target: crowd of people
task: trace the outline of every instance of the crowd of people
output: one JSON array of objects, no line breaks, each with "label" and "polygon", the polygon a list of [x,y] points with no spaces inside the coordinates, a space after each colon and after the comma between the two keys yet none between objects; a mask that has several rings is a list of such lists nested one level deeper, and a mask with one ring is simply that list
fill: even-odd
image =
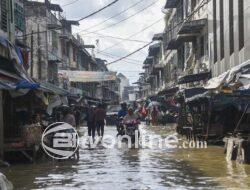
[{"label": "crowd of people", "polygon": [[[127,122],[131,120],[140,120],[144,121],[148,124],[152,123],[150,124],[153,126],[158,126],[160,122],[159,122],[161,117],[162,118],[164,114],[165,113],[163,109],[161,109],[159,105],[150,106],[147,104],[142,105],[135,102],[135,103],[128,105],[126,104],[128,103],[121,103],[121,107],[118,113],[117,118],[117,123],[122,118],[123,122]],[[96,132],[98,137],[103,137],[106,117],[106,112],[105,105],[100,103],[96,106],[97,105],[88,105],[87,109],[85,111],[84,115],[85,115],[84,119],[87,123],[88,131],[88,136],[93,138],[91,139],[95,140]],[[68,111],[64,112],[64,115],[62,121],[68,123],[76,128],[78,124],[79,126],[79,120],[78,123],[76,117],[77,115],[69,109]]]}]

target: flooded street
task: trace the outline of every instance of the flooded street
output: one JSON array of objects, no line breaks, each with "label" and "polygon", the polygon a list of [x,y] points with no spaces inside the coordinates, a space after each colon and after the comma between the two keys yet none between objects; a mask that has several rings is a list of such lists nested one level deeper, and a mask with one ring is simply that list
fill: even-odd
[{"label": "flooded street", "polygon": [[[96,149],[90,150],[85,149],[80,151],[81,158],[78,162],[65,161],[61,162],[48,162],[40,164],[26,165],[14,165],[4,170],[3,172],[18,190],[43,189],[59,190],[70,189],[74,190],[91,189],[166,189],[226,189],[230,188],[243,189],[250,187],[250,166],[238,165],[226,161],[223,154],[223,149],[219,147],[209,147],[208,149],[190,150],[170,149],[166,148],[162,149],[157,148],[153,149],[146,148],[132,149],[108,149],[98,146]],[[149,129],[145,125],[142,129],[142,135],[149,134],[155,134],[162,135],[164,130]],[[116,135],[116,127],[106,127],[106,134]],[[82,131],[87,130],[83,127]]]}]

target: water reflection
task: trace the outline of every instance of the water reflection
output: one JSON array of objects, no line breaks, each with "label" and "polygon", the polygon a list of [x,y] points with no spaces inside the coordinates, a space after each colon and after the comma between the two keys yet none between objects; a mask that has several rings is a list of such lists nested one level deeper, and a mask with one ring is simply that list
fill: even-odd
[{"label": "water reflection", "polygon": [[[222,148],[214,147],[210,147],[207,149],[191,150],[171,149],[166,148],[162,149],[155,148],[151,149],[147,148],[133,149],[106,149],[103,147],[99,146],[92,150],[84,149],[80,150],[81,159],[77,162],[52,162],[30,165],[16,165],[4,170],[4,172],[13,183],[17,189],[23,190],[36,189],[61,189],[59,190],[70,189],[126,189],[164,189],[168,188],[177,189],[214,189],[232,187],[237,188],[245,188],[249,187],[250,180],[249,176],[250,168],[249,166],[235,164],[234,162],[227,162],[224,157]],[[152,134],[157,133],[158,135],[165,134],[157,128],[152,130],[144,127],[141,134]],[[106,133],[116,136],[116,129],[113,127],[106,127]]]}]

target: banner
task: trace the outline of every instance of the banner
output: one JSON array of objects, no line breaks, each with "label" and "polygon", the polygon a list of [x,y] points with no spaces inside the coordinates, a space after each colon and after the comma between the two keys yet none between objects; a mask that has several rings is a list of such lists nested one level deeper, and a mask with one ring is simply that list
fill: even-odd
[{"label": "banner", "polygon": [[60,70],[59,73],[59,75],[63,76],[67,76],[70,82],[81,82],[85,83],[90,82],[95,82],[110,81],[115,80],[117,79],[116,74],[116,72],[104,72],[86,71],[76,71],[64,70]]}]

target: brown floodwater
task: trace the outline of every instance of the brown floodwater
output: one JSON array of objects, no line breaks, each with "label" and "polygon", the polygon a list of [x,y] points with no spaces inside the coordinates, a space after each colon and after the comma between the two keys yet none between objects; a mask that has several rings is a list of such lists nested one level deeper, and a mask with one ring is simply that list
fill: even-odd
[{"label": "brown floodwater", "polygon": [[[44,189],[53,190],[81,190],[86,189],[90,190],[107,189],[180,189],[250,189],[250,166],[237,164],[235,162],[227,161],[224,156],[222,147],[210,146],[206,149],[200,149],[160,148],[121,149],[117,148],[108,149],[101,146],[91,150],[85,149],[80,149],[80,160],[76,161],[46,162],[37,164],[13,165],[7,168],[1,170],[13,184],[16,190],[26,190],[35,189],[40,190]],[[169,133],[173,133],[170,127],[149,129],[149,127],[143,126],[141,128],[142,135],[152,135],[165,136]],[[116,127],[106,127],[106,134],[116,136]],[[81,133],[85,132],[86,128],[82,128]]]}]

